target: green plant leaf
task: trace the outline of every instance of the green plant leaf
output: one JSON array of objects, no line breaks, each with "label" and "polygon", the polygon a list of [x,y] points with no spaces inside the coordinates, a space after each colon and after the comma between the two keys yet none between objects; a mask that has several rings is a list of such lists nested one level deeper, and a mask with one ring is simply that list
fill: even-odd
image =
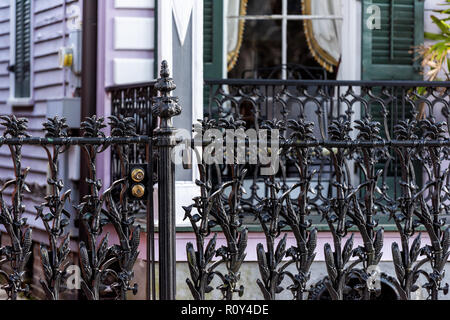
[{"label": "green plant leaf", "polygon": [[443,33],[450,35],[450,25],[444,22],[440,19],[433,15],[431,17],[432,21],[433,19],[434,24],[436,24]]},{"label": "green plant leaf", "polygon": [[445,35],[433,33],[425,32],[424,34],[425,38],[432,40],[438,41],[443,40],[449,40],[449,37],[445,36]]},{"label": "green plant leaf", "polygon": [[426,88],[424,87],[419,87],[418,90],[417,89],[419,95],[423,95],[426,91]]}]

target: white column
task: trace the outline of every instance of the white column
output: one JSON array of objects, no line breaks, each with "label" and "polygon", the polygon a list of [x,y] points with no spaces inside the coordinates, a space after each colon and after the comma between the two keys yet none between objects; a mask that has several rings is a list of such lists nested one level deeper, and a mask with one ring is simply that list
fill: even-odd
[{"label": "white column", "polygon": [[338,75],[338,80],[361,80],[361,19],[362,9],[360,0],[346,0],[342,2],[342,12],[343,16],[342,33],[342,57]]},{"label": "white column", "polygon": [[158,38],[157,36],[158,45],[157,49],[158,53],[158,69],[164,59],[167,61],[171,68],[173,60],[172,43],[172,34],[173,30],[172,25],[173,18],[172,11],[173,0],[158,0],[157,14],[158,20]]}]

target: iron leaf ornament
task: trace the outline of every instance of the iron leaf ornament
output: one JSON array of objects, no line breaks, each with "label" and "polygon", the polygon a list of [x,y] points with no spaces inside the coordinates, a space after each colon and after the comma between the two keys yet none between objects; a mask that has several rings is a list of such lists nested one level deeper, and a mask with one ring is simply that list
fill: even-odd
[{"label": "iron leaf ornament", "polygon": [[[29,294],[29,286],[24,284],[25,267],[31,255],[32,235],[32,230],[27,224],[27,219],[22,217],[25,211],[25,206],[23,202],[23,196],[25,192],[31,192],[25,181],[30,169],[29,167],[22,169],[22,145],[9,145],[11,157],[14,167],[14,174],[15,178],[6,182],[0,190],[0,223],[4,226],[11,241],[11,245],[7,245],[0,248],[0,254],[5,262],[9,262],[11,269],[10,273],[0,269],[0,273],[5,279],[7,283],[1,287],[6,291],[9,300],[16,300],[19,293]],[[26,133],[28,120],[24,118],[17,118],[13,115],[9,116],[1,116],[0,118],[5,129],[3,133],[3,137],[8,138],[25,138],[30,136]],[[9,202],[4,197],[4,192],[11,187],[13,189]]]},{"label": "iron leaf ornament", "polygon": [[[63,181],[59,179],[58,175],[59,169],[59,155],[65,151],[65,146],[61,145],[53,145],[51,149],[47,145],[42,145],[47,155],[50,168],[50,176],[47,182],[50,187],[51,192],[45,197],[45,202],[40,205],[35,207],[37,211],[37,215],[36,219],[40,218],[44,225],[49,238],[49,247],[43,244],[40,245],[41,261],[43,267],[45,279],[41,279],[40,282],[48,300],[60,300],[60,294],[67,288],[65,284],[68,278],[67,269],[69,264],[70,242],[70,233],[65,231],[70,222],[70,214],[65,208],[66,204],[70,201],[71,190],[63,191],[64,185]],[[61,118],[56,117],[47,120],[43,125],[45,132],[45,137],[49,139],[67,137],[67,124],[65,118]]]}]

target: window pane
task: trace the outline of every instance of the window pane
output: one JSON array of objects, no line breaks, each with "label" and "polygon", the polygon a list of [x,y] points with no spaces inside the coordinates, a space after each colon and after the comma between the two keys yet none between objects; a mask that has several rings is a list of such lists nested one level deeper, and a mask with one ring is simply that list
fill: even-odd
[{"label": "window pane", "polygon": [[229,73],[229,78],[281,78],[280,66],[281,62],[281,21],[267,20],[246,21],[242,45],[236,65]]},{"label": "window pane", "polygon": [[330,75],[327,74],[326,70],[321,67],[316,61],[312,55],[309,49],[304,31],[303,21],[299,20],[292,20],[288,22],[287,45],[287,64],[288,62],[287,70],[289,79],[330,79]]},{"label": "window pane", "polygon": [[301,7],[302,9],[301,1],[297,0],[288,0],[288,14],[291,15],[297,15],[301,14]]},{"label": "window pane", "polygon": [[281,12],[282,0],[249,0],[247,4],[247,15],[264,15],[281,14]]}]

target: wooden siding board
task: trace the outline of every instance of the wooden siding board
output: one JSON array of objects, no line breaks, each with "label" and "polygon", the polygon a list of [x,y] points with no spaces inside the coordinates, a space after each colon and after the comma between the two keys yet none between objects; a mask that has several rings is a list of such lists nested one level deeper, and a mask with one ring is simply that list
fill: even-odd
[{"label": "wooden siding board", "polygon": [[63,6],[58,6],[56,8],[35,14],[33,26],[35,29],[40,27],[62,21],[64,17]]},{"label": "wooden siding board", "polygon": [[64,79],[63,78],[63,73],[59,70],[54,70],[50,71],[44,72],[39,72],[34,74],[34,87],[37,88],[46,86],[50,85],[54,86],[53,85],[57,86],[63,83]]},{"label": "wooden siding board", "polygon": [[34,13],[35,15],[43,12],[51,10],[58,7],[62,6],[63,2],[63,0],[51,0],[53,1],[45,0],[35,0],[34,9]]},{"label": "wooden siding board", "polygon": [[44,70],[50,70],[56,68],[58,68],[58,56],[57,54],[53,54],[48,56],[40,57],[34,59],[34,71],[37,72],[41,72]]},{"label": "wooden siding board", "polygon": [[58,86],[55,86],[43,88],[39,90],[35,90],[34,94],[34,98],[35,102],[37,101],[42,102],[53,99],[61,98],[62,96],[62,88],[60,85],[56,85]]},{"label": "wooden siding board", "polygon": [[[30,171],[27,176],[27,183],[32,184],[37,184],[42,185],[41,182],[46,179],[46,175],[38,173],[34,171]],[[0,169],[0,175],[5,179],[11,179],[14,177],[13,174],[13,170],[11,169]]]},{"label": "wooden siding board", "polygon": [[9,6],[7,7],[0,8],[0,20],[9,20],[10,13],[10,9]]},{"label": "wooden siding board", "polygon": [[0,88],[4,88],[9,89],[10,81],[9,77],[4,76],[0,76]]},{"label": "wooden siding board", "polygon": [[[47,174],[47,162],[42,160],[30,158],[23,158],[22,161],[22,167],[25,168],[29,167],[33,169],[30,171],[40,176],[40,178],[45,177]],[[13,165],[5,162],[1,162],[3,163],[0,163],[0,169],[8,171],[10,175],[13,175]],[[28,176],[27,177],[27,181],[29,181]]]},{"label": "wooden siding board", "polygon": [[10,54],[9,50],[0,50],[0,61],[4,62],[5,61],[9,61],[10,59]]},{"label": "wooden siding board", "polygon": [[0,8],[9,8],[10,4],[10,1],[12,0],[0,0]]},{"label": "wooden siding board", "polygon": [[62,38],[58,39],[57,39],[49,41],[36,43],[34,45],[34,57],[38,57],[46,55],[53,54],[57,53],[59,48],[63,46],[63,42]]},{"label": "wooden siding board", "polygon": [[[43,148],[35,146],[28,146],[27,149],[27,153],[25,156],[30,158],[34,158],[42,160],[46,159],[45,153]],[[0,155],[4,161],[3,157],[4,158],[10,158],[10,154],[9,150],[7,146],[3,146],[0,150]]]},{"label": "wooden siding board", "polygon": [[0,36],[0,46],[5,49],[9,51],[10,43],[10,36],[9,32],[1,35]]}]

